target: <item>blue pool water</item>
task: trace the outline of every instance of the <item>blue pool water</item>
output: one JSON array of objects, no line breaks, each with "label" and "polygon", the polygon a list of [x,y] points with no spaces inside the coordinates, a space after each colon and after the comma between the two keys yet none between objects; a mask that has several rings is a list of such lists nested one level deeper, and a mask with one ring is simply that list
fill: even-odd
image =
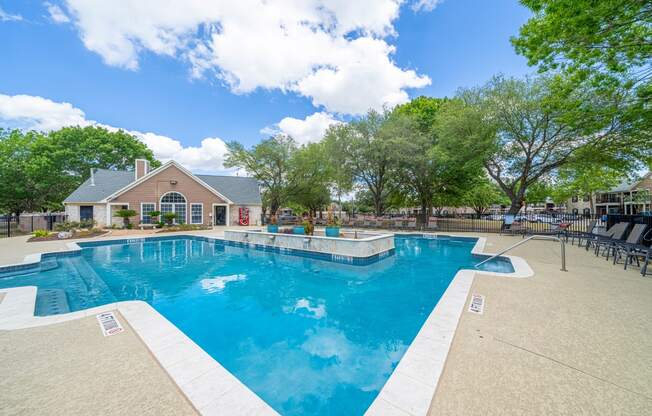
[{"label": "blue pool water", "polygon": [[[142,300],[149,303],[281,414],[288,415],[359,415],[364,413],[386,381],[458,270],[471,267],[480,260],[470,255],[475,239],[397,237],[395,254],[366,266],[350,265],[227,245],[217,242],[183,238],[140,243],[105,245],[82,249],[82,255],[44,259],[39,271],[28,274],[0,276],[0,287],[38,285],[36,314],[62,313],[122,300]],[[511,262],[497,260],[487,265],[488,270],[512,272]]]}]

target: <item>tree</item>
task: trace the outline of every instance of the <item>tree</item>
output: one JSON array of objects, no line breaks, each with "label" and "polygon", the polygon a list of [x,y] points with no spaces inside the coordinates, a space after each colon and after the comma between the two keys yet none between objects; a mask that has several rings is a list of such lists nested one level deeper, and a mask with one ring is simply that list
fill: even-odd
[{"label": "tree", "polygon": [[589,90],[600,100],[588,110],[578,121],[589,124],[598,121],[594,134],[602,134],[601,129],[610,129],[612,137],[623,155],[649,161],[652,156],[652,108],[649,104],[652,100],[652,3],[648,1],[631,0],[521,0],[523,4],[535,13],[521,28],[519,37],[511,39],[516,51],[526,57],[530,65],[539,65],[540,72],[561,73],[566,78],[571,88]]},{"label": "tree", "polygon": [[299,148],[292,156],[288,177],[287,197],[288,202],[296,204],[309,211],[311,215],[316,215],[316,211],[321,211],[323,207],[329,204],[331,200],[329,187],[333,180],[333,172],[323,143],[310,143]]},{"label": "tree", "polygon": [[160,167],[160,162],[154,158],[152,151],[142,142],[132,135],[121,130],[111,131],[97,126],[77,127],[67,127],[48,133],[48,140],[43,142],[43,145],[35,149],[35,155],[53,160],[61,187],[65,188],[64,194],[69,194],[90,176],[90,169],[133,170],[135,159],[145,159],[149,161],[152,168]]},{"label": "tree", "polygon": [[277,135],[261,142],[247,151],[241,143],[233,141],[227,144],[228,153],[223,164],[226,168],[235,167],[245,170],[259,181],[263,188],[263,200],[269,204],[272,215],[276,215],[277,211],[285,201],[287,193],[288,179],[291,158],[297,149],[295,141],[290,136],[282,135]]},{"label": "tree", "polygon": [[31,211],[40,211],[49,208],[51,199],[55,199],[59,192],[59,188],[56,183],[56,176],[51,175],[53,167],[49,160],[33,156],[34,151],[45,139],[43,135],[37,132],[28,132],[24,133],[18,130],[9,131],[0,129],[0,211],[13,214],[19,217],[22,212]]},{"label": "tree", "polygon": [[562,168],[557,176],[557,180],[553,189],[553,197],[557,203],[561,203],[574,196],[582,197],[587,196],[589,200],[591,213],[595,213],[594,200],[594,196],[596,192],[609,190],[614,187],[625,178],[625,171],[602,164],[586,163],[578,163]]},{"label": "tree", "polygon": [[468,190],[464,193],[463,200],[464,204],[471,207],[479,215],[484,214],[493,204],[503,204],[505,201],[505,194],[499,189],[495,183],[486,178],[481,178],[470,186]]},{"label": "tree", "polygon": [[371,110],[365,116],[346,125],[340,126],[333,138],[339,151],[345,156],[344,165],[356,182],[364,184],[370,194],[376,216],[382,216],[386,208],[387,198],[391,191],[391,180],[394,167],[391,151],[392,144],[390,138],[385,135],[382,128],[389,115],[388,111],[381,113]]},{"label": "tree", "polygon": [[543,71],[559,69],[592,77],[600,83],[607,80],[629,82],[631,87],[645,89],[652,77],[652,2],[637,0],[521,0],[521,3],[532,10],[535,14],[521,27],[519,37],[511,38],[517,52],[528,58],[529,65],[540,65]]},{"label": "tree", "polygon": [[332,181],[331,185],[333,193],[337,196],[337,200],[340,208],[340,212],[339,217],[342,218],[342,196],[352,191],[354,186],[354,176],[351,168],[351,164],[347,162],[346,147],[345,145],[349,128],[343,124],[336,124],[329,127],[326,132],[322,141],[323,145],[323,150],[326,154],[327,162],[330,167]]},{"label": "tree", "polygon": [[589,109],[596,105],[591,96],[582,95],[577,90],[567,89],[554,77],[527,78],[523,80],[495,77],[481,88],[460,91],[459,102],[445,108],[445,113],[439,126],[440,134],[457,138],[460,147],[477,146],[477,151],[483,153],[485,170],[510,199],[509,214],[515,214],[522,208],[528,188],[540,180],[568,163],[579,149],[589,149],[588,154],[623,150],[617,146],[611,147],[612,131],[601,127],[604,120],[599,122],[586,119],[582,124],[582,117],[590,113]]},{"label": "tree", "polygon": [[449,101],[445,99],[420,97],[411,102],[397,107],[384,125],[385,135],[392,138],[392,152],[395,156],[396,170],[402,186],[401,189],[409,199],[416,202],[421,210],[421,224],[427,226],[430,211],[435,203],[443,204],[459,197],[481,171],[481,165],[478,157],[461,149],[447,137],[439,137],[435,129],[439,109]]}]

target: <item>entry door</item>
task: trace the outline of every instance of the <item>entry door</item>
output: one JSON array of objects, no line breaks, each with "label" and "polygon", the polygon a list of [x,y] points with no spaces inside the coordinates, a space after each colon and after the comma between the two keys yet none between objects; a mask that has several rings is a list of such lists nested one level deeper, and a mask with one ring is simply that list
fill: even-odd
[{"label": "entry door", "polygon": [[93,206],[80,206],[80,219],[81,221],[88,220],[92,220],[93,218]]},{"label": "entry door", "polygon": [[214,225],[226,225],[226,206],[215,206],[214,209],[215,210],[214,215]]}]

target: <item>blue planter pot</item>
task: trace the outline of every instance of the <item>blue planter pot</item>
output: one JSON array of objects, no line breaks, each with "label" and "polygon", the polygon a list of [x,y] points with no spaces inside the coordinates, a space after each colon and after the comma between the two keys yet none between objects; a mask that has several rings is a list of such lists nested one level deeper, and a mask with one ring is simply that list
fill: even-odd
[{"label": "blue planter pot", "polygon": [[267,232],[272,233],[278,233],[279,231],[279,226],[275,224],[271,224],[267,225]]},{"label": "blue planter pot", "polygon": [[325,228],[325,236],[330,237],[339,237],[340,235],[340,228],[338,227],[333,227],[329,226]]},{"label": "blue planter pot", "polygon": [[304,235],[305,235],[305,228],[302,226],[296,226],[294,227],[293,228],[293,234]]}]

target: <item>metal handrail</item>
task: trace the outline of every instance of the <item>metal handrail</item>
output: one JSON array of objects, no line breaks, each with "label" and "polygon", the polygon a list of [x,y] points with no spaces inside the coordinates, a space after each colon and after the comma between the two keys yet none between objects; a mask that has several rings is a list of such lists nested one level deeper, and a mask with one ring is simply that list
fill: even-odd
[{"label": "metal handrail", "polygon": [[553,236],[537,235],[533,235],[511,246],[475,265],[475,268],[477,268],[483,264],[490,261],[523,244],[527,242],[535,239],[540,240],[552,240],[560,242],[561,250],[561,271],[567,271],[566,266],[565,246],[565,242],[561,238]]}]

